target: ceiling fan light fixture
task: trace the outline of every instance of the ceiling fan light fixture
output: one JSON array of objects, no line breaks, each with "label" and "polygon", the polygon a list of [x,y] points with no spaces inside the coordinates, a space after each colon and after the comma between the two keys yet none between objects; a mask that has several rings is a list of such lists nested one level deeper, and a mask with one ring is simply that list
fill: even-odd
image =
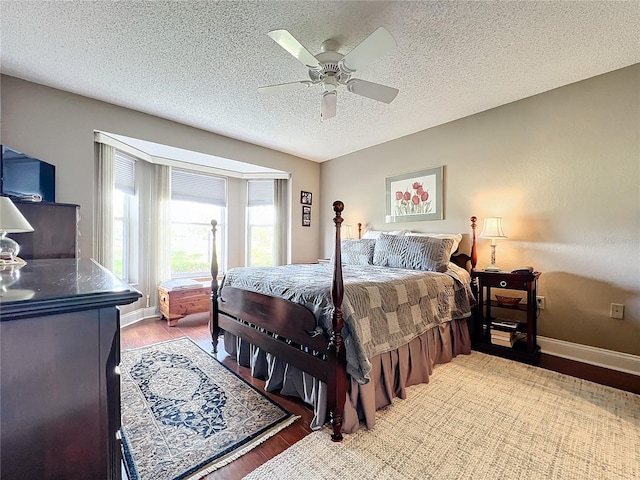
[{"label": "ceiling fan light fixture", "polygon": [[397,89],[383,85],[358,79],[352,79],[351,74],[381,57],[396,46],[395,41],[389,32],[383,27],[379,27],[346,55],[337,52],[338,44],[334,39],[326,40],[322,43],[321,52],[314,56],[294,37],[286,30],[276,30],[269,32],[269,36],[284,49],[300,61],[308,70],[308,74],[311,81],[302,81],[263,87],[258,87],[261,94],[272,94],[297,89],[304,85],[322,84],[321,120],[325,120],[335,116],[337,89],[340,85],[345,85],[348,92],[388,104],[394,100],[398,93]]},{"label": "ceiling fan light fixture", "polygon": [[335,89],[332,91],[324,91],[322,95],[321,106],[321,121],[324,121],[335,116],[336,114],[337,95],[337,91]]},{"label": "ceiling fan light fixture", "polygon": [[323,84],[323,88],[324,92],[333,92],[337,89],[338,85],[338,79],[333,75],[329,75],[324,78],[322,82]]}]

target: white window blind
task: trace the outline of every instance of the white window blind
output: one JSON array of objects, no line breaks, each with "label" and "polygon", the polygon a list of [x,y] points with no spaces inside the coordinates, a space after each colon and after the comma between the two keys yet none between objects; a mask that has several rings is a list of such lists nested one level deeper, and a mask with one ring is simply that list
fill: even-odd
[{"label": "white window blind", "polygon": [[173,168],[171,174],[171,198],[175,200],[192,201],[217,205],[218,206],[226,207],[226,178],[192,172],[185,171]]},{"label": "white window blind", "polygon": [[115,189],[130,195],[134,195],[135,191],[135,159],[117,150],[116,149],[114,162],[115,178]]},{"label": "white window blind", "polygon": [[273,180],[249,180],[247,186],[248,206],[251,207],[255,206],[270,205],[274,205],[274,184]]}]

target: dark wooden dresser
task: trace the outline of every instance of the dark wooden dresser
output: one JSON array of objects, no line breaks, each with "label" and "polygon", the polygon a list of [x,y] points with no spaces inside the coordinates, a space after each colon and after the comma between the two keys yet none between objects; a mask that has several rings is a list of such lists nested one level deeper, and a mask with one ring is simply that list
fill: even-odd
[{"label": "dark wooden dresser", "polygon": [[91,259],[48,259],[30,261],[17,271],[5,266],[0,272],[2,284],[0,295],[0,470],[3,479],[121,479],[121,460],[119,434],[120,422],[120,383],[119,374],[120,348],[119,305],[130,304],[142,296]]},{"label": "dark wooden dresser", "polygon": [[73,204],[38,202],[13,201],[16,206],[34,228],[34,232],[15,234],[9,236],[20,244],[20,250],[19,257],[24,259],[59,258],[79,258],[79,238],[78,227],[80,206]]}]

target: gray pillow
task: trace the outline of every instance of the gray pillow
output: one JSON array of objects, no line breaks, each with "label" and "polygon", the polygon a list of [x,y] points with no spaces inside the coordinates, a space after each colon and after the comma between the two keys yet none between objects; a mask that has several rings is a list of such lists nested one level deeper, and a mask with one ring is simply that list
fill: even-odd
[{"label": "gray pillow", "polygon": [[[341,258],[343,264],[354,265],[371,265],[373,261],[374,248],[376,241],[375,239],[362,239],[358,240],[341,240]],[[333,255],[332,257],[332,264],[333,262]]]},{"label": "gray pillow", "polygon": [[440,272],[446,271],[450,260],[450,254],[455,240],[451,238],[421,237],[407,237],[410,239],[408,244],[406,260],[407,268]]},{"label": "gray pillow", "polygon": [[412,236],[394,236],[382,234],[376,241],[373,260],[374,265],[420,270],[443,272],[447,269],[450,258],[450,253],[454,240],[449,238],[422,237]]},{"label": "gray pillow", "polygon": [[374,251],[373,262],[374,265],[398,268],[404,268],[404,258],[406,254],[409,238],[404,236],[390,235],[383,233],[376,239]]}]

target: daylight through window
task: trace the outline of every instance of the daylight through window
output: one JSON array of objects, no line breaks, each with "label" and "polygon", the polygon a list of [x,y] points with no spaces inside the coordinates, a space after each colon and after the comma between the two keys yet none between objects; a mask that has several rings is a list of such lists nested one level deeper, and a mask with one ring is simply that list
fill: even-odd
[{"label": "daylight through window", "polygon": [[172,169],[171,180],[171,213],[170,232],[171,278],[188,277],[205,277],[210,275],[212,248],[211,220],[215,219],[218,223],[217,227],[216,242],[217,259],[222,271],[223,266],[220,259],[224,257],[224,233],[226,214],[226,179],[221,177],[176,169]]},{"label": "daylight through window", "polygon": [[274,265],[275,245],[274,237],[275,231],[274,180],[250,180],[247,184],[247,254],[247,266],[269,266]]},{"label": "daylight through window", "polygon": [[133,271],[134,265],[131,259],[132,245],[135,245],[135,229],[129,229],[136,205],[135,198],[135,160],[122,152],[116,151],[115,158],[115,190],[113,194],[113,215],[114,219],[113,230],[113,273],[119,278],[130,283],[135,274]]}]

